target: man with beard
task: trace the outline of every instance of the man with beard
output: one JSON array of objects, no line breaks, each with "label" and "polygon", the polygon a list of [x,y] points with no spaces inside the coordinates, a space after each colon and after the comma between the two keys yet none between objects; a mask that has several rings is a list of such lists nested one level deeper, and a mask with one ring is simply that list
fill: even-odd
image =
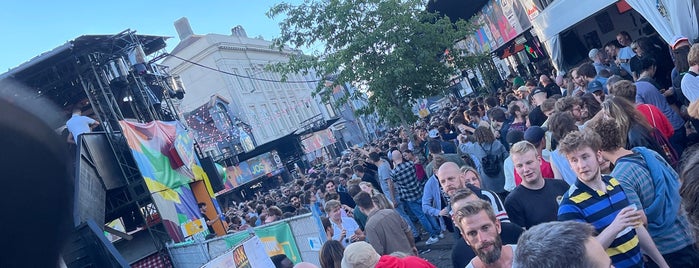
[{"label": "man with beard", "polygon": [[585,123],[584,119],[588,117],[587,109],[583,109],[583,105],[582,101],[580,97],[574,96],[567,96],[557,100],[555,106],[555,112],[570,112],[572,116],[573,116],[575,120],[575,124],[580,127]]},{"label": "man with beard", "polygon": [[470,190],[483,200],[488,201],[494,209],[496,217],[501,221],[509,222],[508,216],[502,201],[495,192],[481,189],[480,180],[477,170],[469,167],[462,172],[458,165],[453,162],[446,162],[438,168],[437,175],[438,180],[442,189],[449,197],[453,197],[457,190],[466,189]]},{"label": "man with beard", "polygon": [[459,227],[460,231],[466,242],[476,253],[477,257],[473,258],[466,267],[469,268],[479,268],[512,267],[514,255],[515,245],[503,245],[500,236],[502,230],[500,222],[496,219],[492,209],[489,203],[482,200],[475,200],[477,201],[468,202],[462,207],[455,211],[453,216],[455,224]]}]

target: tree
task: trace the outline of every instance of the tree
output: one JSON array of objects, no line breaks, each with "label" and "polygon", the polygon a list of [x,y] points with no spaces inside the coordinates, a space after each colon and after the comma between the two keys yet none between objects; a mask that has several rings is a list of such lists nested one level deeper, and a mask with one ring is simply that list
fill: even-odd
[{"label": "tree", "polygon": [[484,55],[472,55],[455,46],[455,42],[473,33],[476,26],[463,20],[453,23],[446,17],[425,11],[425,2],[421,0],[306,0],[300,4],[281,3],[272,7],[267,14],[270,18],[283,14],[287,17],[280,22],[281,36],[273,40],[274,46],[281,48],[288,45],[296,49],[321,45],[325,49],[313,55],[292,55],[289,61],[268,66],[283,75],[300,72],[305,73],[313,72],[324,76],[332,76],[333,86],[328,86],[321,80],[314,94],[320,94],[326,101],[330,99],[334,85],[349,82],[360,89],[356,93],[341,99],[340,103],[353,99],[362,99],[366,93],[368,105],[357,112],[365,114],[376,111],[382,119],[392,124],[399,123],[406,127],[414,118],[410,108],[416,100],[444,93],[452,76],[459,74],[459,70],[488,58]]}]

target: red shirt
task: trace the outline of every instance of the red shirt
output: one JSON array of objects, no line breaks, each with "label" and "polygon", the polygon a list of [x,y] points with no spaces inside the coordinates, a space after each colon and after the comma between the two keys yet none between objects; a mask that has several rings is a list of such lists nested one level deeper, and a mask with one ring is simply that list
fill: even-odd
[{"label": "red shirt", "polygon": [[657,129],[668,139],[675,133],[673,127],[667,118],[656,106],[649,104],[636,105],[636,109],[643,114],[651,126]]},{"label": "red shirt", "polygon": [[[540,156],[539,157],[540,161],[541,160],[540,168],[541,172],[543,178],[550,179],[554,178],[554,174],[552,169],[550,163],[545,160]],[[521,184],[522,180],[519,174],[518,174],[515,169],[514,176],[515,174],[515,183],[517,187]]]}]

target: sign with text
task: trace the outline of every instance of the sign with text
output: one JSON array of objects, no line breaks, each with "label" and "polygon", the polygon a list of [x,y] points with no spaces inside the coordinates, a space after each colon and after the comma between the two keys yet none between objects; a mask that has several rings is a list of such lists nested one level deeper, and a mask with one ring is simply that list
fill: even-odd
[{"label": "sign with text", "polygon": [[234,247],[225,253],[202,266],[202,268],[241,268],[264,267],[274,267],[274,264],[266,252],[262,242],[258,237],[253,236]]},{"label": "sign with text", "polygon": [[256,156],[245,161],[241,161],[238,165],[226,167],[226,176],[224,179],[224,186],[226,190],[235,188],[262,176],[269,174],[278,174],[281,170],[281,166],[276,162],[279,162],[279,157],[276,151],[272,151]]}]

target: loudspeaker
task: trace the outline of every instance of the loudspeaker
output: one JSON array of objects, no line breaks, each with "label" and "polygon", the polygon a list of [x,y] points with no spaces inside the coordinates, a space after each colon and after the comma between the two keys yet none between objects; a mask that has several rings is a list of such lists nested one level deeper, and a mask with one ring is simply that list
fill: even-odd
[{"label": "loudspeaker", "polygon": [[206,157],[201,159],[200,158],[200,162],[204,171],[205,171],[209,179],[212,188],[214,192],[218,192],[224,190],[223,179],[220,175],[217,168],[216,164],[211,157]]}]

